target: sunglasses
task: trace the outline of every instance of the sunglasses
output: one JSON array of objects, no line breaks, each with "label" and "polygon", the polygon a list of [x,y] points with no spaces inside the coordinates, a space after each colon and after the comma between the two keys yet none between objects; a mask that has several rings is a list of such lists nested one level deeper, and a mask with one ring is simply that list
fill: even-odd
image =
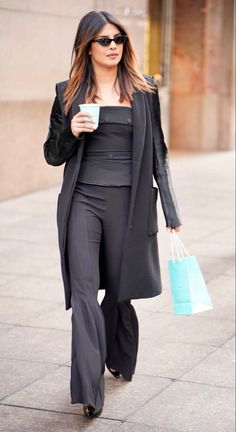
[{"label": "sunglasses", "polygon": [[96,39],[91,42],[97,42],[102,46],[109,46],[113,40],[114,41],[116,45],[117,44],[119,45],[124,44],[127,38],[127,36],[125,35],[119,35],[121,36],[116,36],[112,39],[108,37],[104,37],[97,39]]}]

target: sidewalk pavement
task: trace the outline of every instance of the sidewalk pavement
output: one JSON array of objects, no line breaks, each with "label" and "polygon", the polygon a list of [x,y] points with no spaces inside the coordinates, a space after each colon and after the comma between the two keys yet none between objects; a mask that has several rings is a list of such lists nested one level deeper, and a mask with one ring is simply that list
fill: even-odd
[{"label": "sidewalk pavement", "polygon": [[0,398],[0,432],[73,432],[77,431],[96,432],[234,432],[234,426],[234,299],[234,236],[233,191],[234,187],[233,152],[202,155],[177,155],[171,157],[171,168],[184,226],[181,237],[189,252],[197,256],[205,277],[214,306],[214,310],[189,317],[178,317],[173,314],[167,272],[167,260],[169,255],[170,245],[159,203],[159,242],[163,282],[163,295],[150,299],[132,301],[139,318],[140,338],[137,368],[132,382],[117,381],[106,371],[106,392],[104,409],[101,417],[92,421],[83,417],[81,404],[71,405],[69,393],[70,355],[70,321],[71,311],[65,311],[62,284],[60,274],[55,217],[55,210],[58,188],[41,191],[0,203],[0,296],[0,365],[1,375]]}]

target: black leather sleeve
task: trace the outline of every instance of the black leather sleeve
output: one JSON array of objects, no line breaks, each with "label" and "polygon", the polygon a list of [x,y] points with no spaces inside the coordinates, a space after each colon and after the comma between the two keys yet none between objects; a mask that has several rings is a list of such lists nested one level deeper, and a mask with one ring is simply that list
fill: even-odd
[{"label": "black leather sleeve", "polygon": [[173,228],[182,225],[180,217],[178,206],[173,188],[169,165],[168,150],[165,142],[161,124],[161,117],[159,95],[156,80],[152,77],[152,83],[156,91],[150,95],[152,100],[151,109],[153,132],[153,174],[159,189],[161,200],[163,210],[166,222],[166,226]]},{"label": "black leather sleeve", "polygon": [[51,111],[49,129],[46,141],[43,146],[44,150],[44,156],[48,164],[55,166],[61,165],[67,161],[77,149],[80,142],[83,138],[82,137],[76,138],[72,133],[70,125],[65,128],[63,124],[63,115],[61,109],[60,103],[57,95],[56,95]]}]

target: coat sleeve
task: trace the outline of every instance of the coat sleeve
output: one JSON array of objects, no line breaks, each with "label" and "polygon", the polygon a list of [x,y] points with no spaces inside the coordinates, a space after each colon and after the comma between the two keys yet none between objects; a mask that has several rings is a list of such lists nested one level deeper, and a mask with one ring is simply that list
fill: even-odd
[{"label": "coat sleeve", "polygon": [[51,111],[48,134],[45,142],[43,146],[44,152],[44,156],[48,164],[55,166],[61,165],[67,161],[77,149],[77,148],[83,137],[76,138],[73,134],[70,125],[64,128],[63,121],[63,115],[59,99],[57,92],[58,92],[57,85],[56,86],[56,95]]},{"label": "coat sleeve", "polygon": [[182,225],[180,217],[178,206],[173,188],[169,165],[168,149],[165,143],[164,137],[161,124],[161,117],[159,95],[156,81],[153,77],[152,82],[155,89],[151,96],[152,102],[151,110],[153,127],[153,174],[159,189],[162,207],[166,222],[166,226],[173,228]]}]

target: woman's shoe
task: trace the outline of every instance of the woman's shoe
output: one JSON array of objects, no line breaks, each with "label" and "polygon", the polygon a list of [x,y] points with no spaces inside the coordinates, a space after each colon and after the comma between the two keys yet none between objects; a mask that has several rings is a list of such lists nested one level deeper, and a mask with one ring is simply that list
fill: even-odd
[{"label": "woman's shoe", "polygon": [[117,379],[121,378],[120,377],[120,373],[117,371],[111,368],[108,368],[109,372]]},{"label": "woman's shoe", "polygon": [[95,412],[95,407],[94,409],[91,405],[85,404],[83,406],[83,411],[86,417],[90,419],[92,419],[98,417],[102,412],[102,408],[99,410]]}]

